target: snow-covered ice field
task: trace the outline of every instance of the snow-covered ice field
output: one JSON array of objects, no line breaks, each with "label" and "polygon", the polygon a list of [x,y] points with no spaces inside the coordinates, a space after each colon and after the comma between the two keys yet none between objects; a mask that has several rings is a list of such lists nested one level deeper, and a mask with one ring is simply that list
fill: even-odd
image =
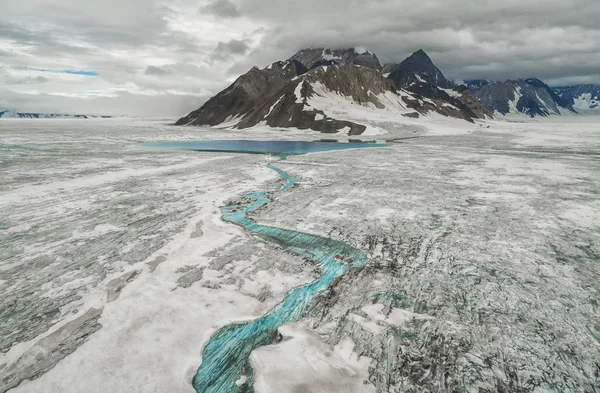
[{"label": "snow-covered ice field", "polygon": [[[304,182],[278,197],[253,217],[260,223],[327,236],[352,244],[371,256],[368,265],[337,280],[307,319],[281,328],[284,343],[258,349],[252,355],[256,392],[451,391],[595,392],[600,384],[600,151],[600,122],[586,118],[561,118],[532,122],[484,122],[473,124],[439,118],[428,120],[380,120],[368,140],[400,139],[386,148],[317,153],[293,157],[276,165]],[[304,131],[261,128],[246,131],[175,127],[156,121],[114,119],[108,120],[0,120],[0,392],[128,392],[194,392],[190,380],[201,362],[201,350],[213,331],[234,321],[257,318],[279,303],[291,289],[313,280],[318,274],[314,265],[245,233],[242,229],[222,221],[218,207],[250,190],[276,189],[281,179],[264,165],[274,159],[258,155],[153,150],[139,146],[143,142],[207,139],[317,140],[336,136]],[[282,381],[281,374],[295,373]]]}]

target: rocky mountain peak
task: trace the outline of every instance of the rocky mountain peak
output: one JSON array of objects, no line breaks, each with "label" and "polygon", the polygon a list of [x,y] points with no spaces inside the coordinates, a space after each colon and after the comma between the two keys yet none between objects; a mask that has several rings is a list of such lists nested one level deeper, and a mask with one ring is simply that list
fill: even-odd
[{"label": "rocky mountain peak", "polygon": [[261,71],[268,75],[271,78],[290,79],[296,76],[302,75],[309,70],[301,63],[295,60],[286,60],[284,61],[277,61],[269,65]]},{"label": "rocky mountain peak", "polygon": [[452,88],[453,84],[447,80],[441,71],[433,62],[423,49],[419,49],[406,59],[392,68],[390,72],[390,78],[399,78],[404,81],[408,81],[407,75],[414,74],[418,79],[435,86],[443,88]]},{"label": "rocky mountain peak", "polygon": [[431,59],[424,50],[420,49],[415,52],[401,63],[399,63],[405,67],[403,68],[412,68],[415,70],[422,70],[426,71],[432,68],[437,68]]},{"label": "rocky mountain peak", "polygon": [[364,48],[360,47],[354,48],[333,49],[325,48],[310,48],[302,49],[288,60],[295,60],[303,64],[308,70],[316,67],[335,64],[342,65],[358,65],[370,68],[379,69],[381,65],[376,55]]},{"label": "rocky mountain peak", "polygon": [[406,60],[413,58],[432,62],[431,59],[423,49],[420,49],[416,51]]},{"label": "rocky mountain peak", "polygon": [[535,88],[540,89],[546,94],[560,107],[565,108],[571,111],[575,111],[572,106],[574,104],[568,100],[561,97],[555,92],[544,82],[537,78],[530,78],[523,81],[526,83],[534,87]]},{"label": "rocky mountain peak", "polygon": [[543,87],[547,86],[546,84],[539,79],[537,78],[530,78],[522,80],[526,83],[535,87]]}]

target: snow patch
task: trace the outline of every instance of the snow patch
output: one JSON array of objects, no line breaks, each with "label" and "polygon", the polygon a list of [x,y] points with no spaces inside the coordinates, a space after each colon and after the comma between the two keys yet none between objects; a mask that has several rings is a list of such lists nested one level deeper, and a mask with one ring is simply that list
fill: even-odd
[{"label": "snow patch", "polygon": [[226,118],[223,122],[217,125],[213,126],[213,128],[227,128],[235,126],[243,117],[243,115],[241,114],[237,114],[235,115],[231,115]]},{"label": "snow patch", "polygon": [[515,94],[514,99],[509,101],[508,104],[509,108],[509,112],[507,113],[514,114],[518,114],[520,113],[517,108],[517,104],[520,98],[523,96],[522,91],[520,86],[516,86],[514,94]]},{"label": "snow patch", "polygon": [[321,56],[323,60],[331,61],[332,60],[341,60],[341,57],[334,55],[330,50],[326,49],[324,49]]},{"label": "snow patch", "polygon": [[578,97],[574,98],[574,103],[573,107],[577,112],[584,113],[600,113],[600,101],[597,96],[592,97],[592,93],[584,93]]},{"label": "snow patch", "polygon": [[415,73],[415,77],[418,78],[416,79],[422,83],[427,83],[420,75],[416,74]]},{"label": "snow patch", "polygon": [[452,97],[459,98],[461,97],[461,94],[458,92],[452,89],[437,87],[441,90],[445,92],[450,96]]},{"label": "snow patch", "polygon": [[303,103],[303,100],[301,92],[302,90],[303,85],[303,81],[301,81],[296,87],[294,93],[294,94],[296,97],[296,103]]},{"label": "snow patch", "polygon": [[272,111],[280,102],[284,97],[284,95],[282,95],[270,108],[268,112],[264,117],[263,119],[265,119],[269,116]]}]

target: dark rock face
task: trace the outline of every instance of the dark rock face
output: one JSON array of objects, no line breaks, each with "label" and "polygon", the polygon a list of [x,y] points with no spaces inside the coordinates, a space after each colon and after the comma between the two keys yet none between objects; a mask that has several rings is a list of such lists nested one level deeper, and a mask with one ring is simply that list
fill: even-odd
[{"label": "dark rock face", "polygon": [[600,108],[600,85],[588,84],[558,87],[553,88],[553,91],[567,103],[572,106],[575,105],[575,100],[582,101],[583,105],[587,107],[586,109],[593,109]]},{"label": "dark rock face", "polygon": [[243,116],[253,112],[273,95],[283,88],[288,83],[290,79],[303,74],[308,71],[301,62],[293,60],[274,62],[263,70],[255,67],[240,77],[229,87],[206,102],[201,108],[178,120],[175,125],[217,125],[233,118]]},{"label": "dark rock face", "polygon": [[287,79],[276,78],[276,73],[269,70],[260,70],[256,67],[240,77],[231,85],[223,91],[207,101],[200,109],[192,112],[187,116],[178,120],[175,125],[215,125],[220,124],[235,117],[243,116],[253,111],[259,106],[270,98],[274,93],[278,91],[286,85]]},{"label": "dark rock face", "polygon": [[557,105],[561,107],[566,108],[572,111],[573,110],[572,105],[568,100],[562,98],[553,91],[550,87],[540,80],[536,78],[529,79],[525,79],[524,82],[533,87],[538,91],[541,90],[547,93],[547,94]]},{"label": "dark rock face", "polygon": [[[268,126],[275,127],[295,127],[301,129],[310,129],[327,133],[334,133],[347,127],[350,128],[349,135],[358,135],[365,131],[366,127],[352,122],[333,119],[326,116],[323,111],[316,109],[311,109],[305,110],[305,105],[310,97],[315,94],[311,84],[305,79],[300,79],[292,81],[275,96],[271,100],[267,101],[255,111],[245,117],[237,124],[236,128],[246,128],[254,126],[264,120]],[[323,68],[319,72],[324,73]],[[313,81],[318,78],[313,77]],[[295,94],[299,93],[300,97]]]},{"label": "dark rock face", "polygon": [[400,71],[408,72],[421,78],[423,81],[432,85],[444,88],[452,88],[453,84],[447,80],[441,71],[435,65],[427,54],[422,50],[418,50],[405,60],[391,69],[390,79],[394,74]]},{"label": "dark rock face", "polygon": [[407,90],[416,94],[420,96],[432,99],[435,99],[447,102],[462,110],[468,118],[475,118],[477,117],[471,110],[468,106],[464,104],[461,100],[456,97],[452,96],[445,91],[433,85],[426,83],[414,83],[408,87]]},{"label": "dark rock face", "polygon": [[381,65],[376,55],[364,49],[355,48],[343,49],[337,49],[333,50],[325,48],[311,48],[309,49],[303,49],[290,58],[290,60],[296,60],[303,64],[306,68],[310,69],[314,68],[317,63],[321,63],[321,65],[333,64],[344,65],[357,65],[370,68],[380,69]]},{"label": "dark rock face", "polygon": [[337,64],[335,61],[331,60],[322,60],[318,61],[312,65],[311,70],[316,68],[324,66],[337,65]]},{"label": "dark rock face", "polygon": [[389,74],[388,78],[394,81],[399,88],[409,89],[413,85],[423,83],[417,77],[413,72],[407,70],[399,69],[392,68],[392,70]]},{"label": "dark rock face", "polygon": [[492,111],[501,113],[502,114],[507,114],[510,112],[509,103],[515,100],[517,95],[516,92],[518,85],[515,83],[507,81],[506,83],[498,82],[485,86],[479,90],[475,91],[474,94],[484,105]]},{"label": "dark rock face", "polygon": [[396,91],[396,87],[393,81],[383,77],[376,69],[365,68],[353,66],[337,66],[335,67],[328,67],[306,75],[305,79],[311,83],[322,83],[328,90],[339,93],[347,97],[351,97],[353,101],[362,104],[369,102],[381,109],[385,106],[375,97],[387,91]]},{"label": "dark rock face", "polygon": [[415,112],[412,112],[408,113],[402,115],[408,118],[413,118],[418,119],[420,117],[419,113]]},{"label": "dark rock face", "polygon": [[383,108],[383,105],[375,96],[388,91],[395,91],[395,86],[393,82],[385,78],[376,70],[372,69],[346,65],[342,66],[321,67],[291,82],[277,94],[250,115],[246,117],[238,124],[237,128],[245,128],[253,126],[262,121],[272,127],[296,127],[302,129],[311,129],[327,133],[335,132],[346,127],[350,127],[349,135],[360,135],[367,127],[355,123],[328,118],[323,111],[312,109],[305,110],[305,106],[315,94],[313,86],[318,83],[324,86],[328,90],[347,97],[357,103],[362,104],[370,103],[379,108]]},{"label": "dark rock face", "polygon": [[262,70],[270,79],[290,79],[297,76],[301,75],[307,72],[308,70],[303,64],[295,60],[288,60],[284,61],[278,61],[268,66]]},{"label": "dark rock face", "polygon": [[520,113],[525,114],[531,117],[539,116],[560,115],[562,110],[566,110],[574,112],[572,105],[552,91],[548,86],[538,79],[528,79],[526,80],[509,80],[505,82],[498,82],[486,85],[474,92],[476,98],[492,111],[496,111],[504,115],[511,113]]},{"label": "dark rock face", "polygon": [[483,119],[488,118],[493,118],[493,113],[475,97],[472,91],[463,85],[452,89],[460,95],[456,98],[459,100],[475,114],[477,118]]}]

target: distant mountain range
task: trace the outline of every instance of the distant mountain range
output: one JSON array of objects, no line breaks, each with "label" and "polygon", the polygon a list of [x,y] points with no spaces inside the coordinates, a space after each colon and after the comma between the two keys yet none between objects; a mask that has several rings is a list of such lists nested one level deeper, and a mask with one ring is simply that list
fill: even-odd
[{"label": "distant mountain range", "polygon": [[588,113],[596,111],[596,113],[600,113],[600,85],[584,84],[580,85],[553,88],[554,92],[572,106],[577,112],[584,113]]},{"label": "distant mountain range", "polygon": [[400,63],[381,65],[376,55],[363,48],[336,49],[308,48],[300,51],[287,60],[273,63],[263,69],[253,68],[220,93],[208,100],[203,106],[177,121],[176,125],[203,125],[238,128],[247,128],[259,125],[308,129],[329,133],[346,132],[350,135],[361,135],[368,127],[356,119],[376,112],[415,118],[437,114],[469,121],[508,115],[544,116],[600,112],[600,86],[590,85],[551,88],[537,78],[501,81],[469,80],[459,84],[448,80],[423,50],[419,50]]},{"label": "distant mountain range", "polygon": [[499,82],[483,80],[472,80],[464,81],[463,84],[472,91],[477,98],[489,108],[501,115],[524,114],[532,117],[541,116],[572,114],[600,114],[600,85],[588,84],[558,87],[550,87],[537,78],[510,80]]},{"label": "distant mountain range", "polygon": [[539,116],[560,115],[569,112],[576,113],[571,102],[562,98],[558,95],[548,86],[538,79],[521,79],[517,80],[508,80],[504,82],[497,82],[486,84],[478,89],[473,89],[475,97],[490,110],[501,115],[516,114],[524,114],[532,117]]},{"label": "distant mountain range", "polygon": [[37,113],[27,113],[7,111],[0,111],[0,118],[21,119],[64,119],[77,119],[100,118],[112,118],[112,116],[106,116],[86,115],[80,114],[76,115],[68,114],[59,114]]}]

